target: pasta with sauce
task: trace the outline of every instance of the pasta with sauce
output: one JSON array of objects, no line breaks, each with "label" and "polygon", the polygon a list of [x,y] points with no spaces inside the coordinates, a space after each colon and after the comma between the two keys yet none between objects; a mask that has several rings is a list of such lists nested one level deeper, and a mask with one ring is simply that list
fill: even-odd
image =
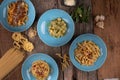
[{"label": "pasta with sauce", "polygon": [[13,26],[20,26],[24,25],[27,20],[28,20],[28,15],[27,17],[28,13],[28,5],[23,1],[19,1],[15,2],[10,3],[9,7],[8,5],[8,14],[7,19],[9,24]]},{"label": "pasta with sauce", "polygon": [[93,65],[99,57],[100,55],[100,49],[94,42],[90,41],[84,41],[80,43],[78,43],[77,47],[74,52],[75,58],[80,64],[88,66]]},{"label": "pasta with sauce", "polygon": [[32,63],[32,67],[31,67],[30,71],[34,77],[38,80],[46,80],[49,75],[50,71],[50,67],[49,67],[48,63],[45,63],[47,62],[40,60],[38,60]]}]

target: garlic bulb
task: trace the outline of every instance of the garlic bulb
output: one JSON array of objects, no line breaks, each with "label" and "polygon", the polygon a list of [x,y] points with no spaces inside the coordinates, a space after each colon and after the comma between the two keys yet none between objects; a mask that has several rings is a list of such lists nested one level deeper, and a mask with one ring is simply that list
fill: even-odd
[{"label": "garlic bulb", "polygon": [[105,16],[103,15],[97,15],[95,18],[96,26],[102,29],[104,29],[104,24]]},{"label": "garlic bulb", "polygon": [[100,21],[104,21],[105,20],[105,16],[103,15],[97,15],[95,18],[96,23],[97,22]]}]

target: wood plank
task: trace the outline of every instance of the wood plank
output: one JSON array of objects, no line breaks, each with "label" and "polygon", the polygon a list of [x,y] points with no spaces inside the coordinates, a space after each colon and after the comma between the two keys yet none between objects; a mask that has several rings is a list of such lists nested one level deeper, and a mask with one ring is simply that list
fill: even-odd
[{"label": "wood plank", "polygon": [[[12,41],[11,36],[11,32],[9,32],[3,28],[1,24],[0,25],[0,56],[1,58],[3,54],[4,55],[5,52],[12,47],[12,42],[11,44]],[[6,46],[6,44],[7,44],[7,45]]]},{"label": "wood plank", "polygon": [[[87,24],[86,23],[84,24],[86,28],[84,29],[86,29],[85,32],[86,33],[94,33],[93,22],[92,8],[92,4],[91,0],[84,0],[84,4],[87,6],[90,6],[91,10],[90,14],[90,18]],[[88,72],[87,76],[87,80],[98,80],[98,77],[97,70],[95,71]]]},{"label": "wood plank", "polygon": [[[57,63],[57,64],[60,64],[60,60],[57,56],[56,58],[56,55],[54,54],[59,53],[61,52],[61,48],[59,47],[52,47],[48,46],[41,41],[38,36],[37,37],[36,36],[34,40],[30,40],[34,43],[35,47],[35,48],[33,52],[31,53],[39,53],[37,52],[45,53],[49,55],[54,58]],[[46,11],[53,8],[57,8],[57,4],[58,4],[56,0],[43,0],[45,1],[41,0],[37,1],[39,0],[31,0],[33,3],[35,7],[36,11],[36,19],[34,25],[31,27],[36,27],[38,19],[40,18],[38,17],[42,15],[40,14],[42,14]],[[58,80],[64,80],[62,79],[63,75],[62,71],[60,71],[60,69],[61,65],[59,65],[58,66],[59,68],[59,76]]]},{"label": "wood plank", "polygon": [[[64,80],[73,80],[73,66],[71,62],[70,65],[64,72]],[[62,49],[62,55],[66,54],[69,55],[69,49],[70,43],[68,44],[64,45],[66,46],[61,47]]]},{"label": "wood plank", "polygon": [[[77,69],[77,80],[97,80],[97,72],[95,71],[91,72],[87,72],[79,71]],[[80,34],[91,33],[93,33],[93,23],[92,19],[93,21],[92,16],[92,12],[91,10],[90,17],[88,23],[82,23],[82,29],[81,27],[80,29]],[[91,9],[92,10],[91,0],[85,0],[82,2],[80,2],[84,4],[84,7],[88,7],[88,5]],[[78,25],[80,28],[81,26]]]},{"label": "wood plank", "polygon": [[31,0],[31,1],[33,4],[35,8],[36,12],[36,22],[38,20],[41,15],[42,14],[46,11],[50,9],[57,8],[57,0]]},{"label": "wood plank", "polygon": [[88,73],[88,80],[98,80],[98,76],[97,72],[99,71],[95,70],[97,71],[92,71]]},{"label": "wood plank", "polygon": [[[71,62],[70,65],[64,72],[63,76],[63,80],[74,80],[73,77],[73,66]],[[58,8],[66,11],[66,12],[70,13],[70,11],[71,7],[66,7],[68,6],[63,5],[63,0],[58,0]],[[62,51],[62,55],[67,54],[68,56],[69,51],[69,47],[71,43],[71,41],[65,45],[61,47]],[[73,7],[72,6],[72,8],[73,8]]]},{"label": "wood plank", "polygon": [[119,0],[100,0],[102,1],[96,0],[92,0],[93,8],[93,15],[102,14],[106,16],[105,24],[105,28],[104,30],[94,27],[95,34],[99,35],[105,42],[106,43],[108,52],[107,59],[103,65],[98,71],[98,79],[101,80],[105,78],[111,78],[116,77],[120,78],[120,66],[119,62],[120,56],[120,44],[119,42],[120,38],[119,33],[120,29],[119,25],[120,27],[120,12],[119,7],[120,9],[120,4]]}]

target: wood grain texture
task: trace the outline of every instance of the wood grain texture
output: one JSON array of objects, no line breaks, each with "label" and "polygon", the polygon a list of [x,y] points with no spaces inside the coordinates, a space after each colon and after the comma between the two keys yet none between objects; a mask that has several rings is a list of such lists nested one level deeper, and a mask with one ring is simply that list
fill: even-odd
[{"label": "wood grain texture", "polygon": [[[75,24],[75,32],[73,37],[70,42],[65,45],[61,47],[50,47],[46,45],[39,39],[38,34],[35,38],[31,39],[28,39],[35,45],[35,49],[31,53],[27,53],[28,55],[28,56],[32,54],[41,52],[49,55],[55,59],[59,67],[59,76],[58,80],[102,80],[105,78],[120,77],[120,65],[119,61],[120,57],[120,44],[119,42],[120,38],[119,34],[120,28],[120,9],[119,11],[120,6],[120,2],[119,0],[78,0],[79,2],[76,4],[80,4],[84,3],[85,8],[87,5],[91,6],[92,10],[90,19],[89,20],[88,24],[84,23],[79,23]],[[73,40],[78,36],[85,33],[94,33],[100,36],[105,42],[107,46],[108,50],[108,54],[106,62],[104,64],[99,70],[91,72],[84,72],[79,70],[72,65],[72,63],[71,62],[70,67],[63,72],[61,71],[61,67],[60,63],[61,59],[60,59],[54,54],[57,53],[62,53],[62,55],[66,53],[67,55],[69,52],[69,47]],[[32,27],[36,28],[37,23],[40,16],[46,11],[50,9],[56,8],[64,10],[69,13],[76,7],[68,7],[63,5],[62,2],[64,0],[31,0],[36,10],[36,16],[35,21],[31,27]],[[12,47],[12,42],[11,36],[12,32],[9,32],[2,27],[2,25],[0,25],[0,57],[2,57],[7,50],[11,47]],[[22,62],[11,72],[2,80],[22,80],[21,71],[21,66],[23,62]],[[94,22],[93,24],[93,18],[96,14],[104,14],[106,17],[105,24],[105,28],[104,30],[98,29],[95,25],[93,29]],[[26,32],[23,32],[26,36],[28,31],[24,31]],[[92,5],[91,2],[91,1],[92,1]],[[93,13],[93,16],[92,15]]]},{"label": "wood grain texture", "polygon": [[[69,65],[68,69],[64,70],[63,75],[63,80],[72,80],[73,72],[73,67],[71,63],[70,62],[70,67]],[[66,12],[70,13],[69,9],[71,8],[63,5],[63,0],[58,0],[58,8],[66,11]],[[61,47],[61,49],[62,51],[61,50],[62,55],[67,54],[68,56],[70,43],[68,44],[64,45],[66,46]]]},{"label": "wood grain texture", "polygon": [[99,35],[105,42],[107,46],[108,54],[107,59],[104,64],[98,71],[98,79],[101,80],[105,78],[109,78],[116,77],[120,78],[120,61],[119,63],[120,55],[120,34],[119,36],[120,28],[120,1],[118,0],[92,0],[93,6],[93,15],[101,14],[105,15],[106,19],[105,20],[105,28],[104,30],[94,27],[95,34]]}]

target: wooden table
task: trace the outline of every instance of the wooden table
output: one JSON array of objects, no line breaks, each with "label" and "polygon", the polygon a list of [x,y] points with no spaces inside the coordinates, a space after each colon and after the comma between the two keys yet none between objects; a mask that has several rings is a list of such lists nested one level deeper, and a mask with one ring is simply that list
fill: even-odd
[{"label": "wooden table", "polygon": [[[57,48],[47,46],[39,39],[38,35],[33,39],[31,40],[35,46],[35,49],[32,51],[34,52],[29,53],[29,55],[35,53],[41,52],[46,53],[53,57],[56,61],[58,64],[60,72],[59,73],[59,79],[57,80],[102,80],[105,78],[111,78],[116,77],[120,78],[120,38],[119,31],[120,33],[120,1],[118,0],[80,0],[79,3],[79,4],[84,3],[85,6],[88,5],[92,8],[91,17],[88,23],[79,23],[75,24],[75,33],[71,41],[67,44],[61,47],[55,47]],[[101,68],[95,71],[89,72],[85,72],[81,71],[76,68],[71,64],[70,65],[68,69],[66,69],[63,73],[61,70],[60,59],[54,54],[57,53],[68,54],[69,48],[70,45],[73,40],[74,39],[79,35],[85,33],[92,33],[96,34],[102,38],[105,42],[107,46],[108,52],[107,60],[105,62]],[[36,11],[36,17],[35,21],[32,26],[32,27],[36,27],[37,22],[42,13],[43,13],[48,10],[53,8],[57,8],[62,9],[70,13],[70,11],[75,7],[67,7],[61,4],[61,2],[64,0],[31,0],[33,3],[35,7]],[[2,57],[7,50],[11,47],[12,47],[12,42],[11,36],[12,32],[9,32],[2,27],[2,25],[0,25],[0,57]],[[21,71],[21,66],[23,62],[22,62],[11,72],[2,80],[22,80]],[[102,14],[106,16],[105,25],[105,29],[100,29],[96,27],[93,21],[93,17],[98,14]],[[26,33],[27,31],[23,32]]]}]

